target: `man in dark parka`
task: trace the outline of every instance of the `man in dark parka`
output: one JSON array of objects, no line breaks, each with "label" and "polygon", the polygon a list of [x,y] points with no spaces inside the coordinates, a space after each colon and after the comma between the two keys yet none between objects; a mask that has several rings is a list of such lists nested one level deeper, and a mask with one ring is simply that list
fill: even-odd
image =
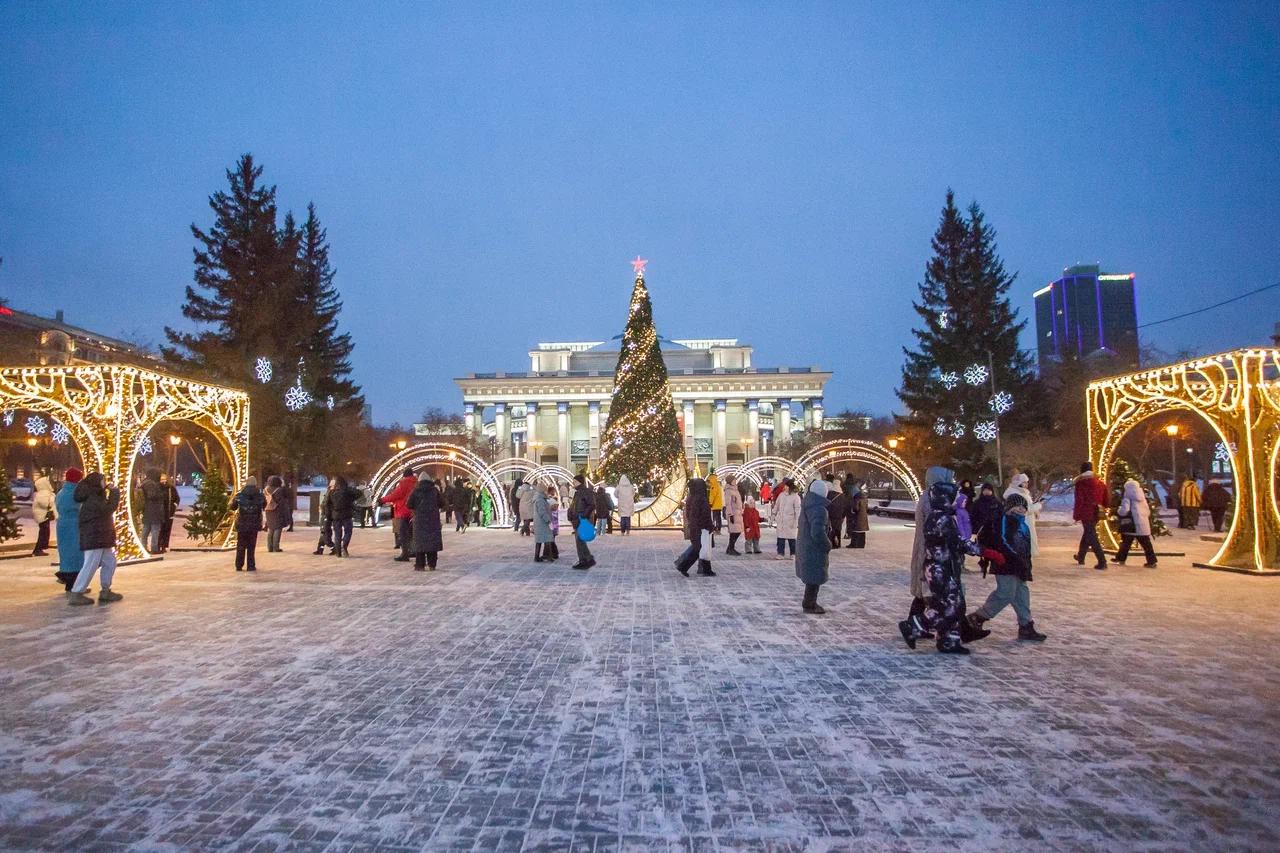
[{"label": "man in dark parka", "polygon": [[817,602],[819,587],[829,579],[829,555],[832,545],[828,532],[829,518],[827,495],[829,484],[819,479],[812,483],[802,502],[796,542],[795,565],[796,576],[805,584],[802,608],[805,613],[820,614],[827,612]]}]

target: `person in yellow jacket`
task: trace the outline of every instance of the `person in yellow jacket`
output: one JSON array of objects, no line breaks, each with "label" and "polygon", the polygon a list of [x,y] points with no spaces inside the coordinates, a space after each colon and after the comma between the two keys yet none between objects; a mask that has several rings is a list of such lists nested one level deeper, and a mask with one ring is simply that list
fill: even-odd
[{"label": "person in yellow jacket", "polygon": [[1202,499],[1201,493],[1193,476],[1188,475],[1181,487],[1179,494],[1179,504],[1180,526],[1187,529],[1195,529],[1198,525]]},{"label": "person in yellow jacket", "polygon": [[713,519],[714,532],[718,534],[722,529],[724,502],[724,493],[718,476],[713,469],[707,479],[708,496]]}]

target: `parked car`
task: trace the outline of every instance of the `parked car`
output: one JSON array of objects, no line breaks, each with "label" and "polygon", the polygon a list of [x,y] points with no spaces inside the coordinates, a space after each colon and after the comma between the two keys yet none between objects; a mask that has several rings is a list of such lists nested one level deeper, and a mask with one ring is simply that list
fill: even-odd
[{"label": "parked car", "polygon": [[25,501],[31,501],[33,490],[33,481],[25,478],[15,478],[10,481],[11,490],[16,500]]}]

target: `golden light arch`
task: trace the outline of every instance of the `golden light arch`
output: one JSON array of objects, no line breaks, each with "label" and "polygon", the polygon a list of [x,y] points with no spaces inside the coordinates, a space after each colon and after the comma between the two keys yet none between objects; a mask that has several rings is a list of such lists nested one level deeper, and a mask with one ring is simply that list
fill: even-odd
[{"label": "golden light arch", "polygon": [[[1233,470],[1235,507],[1231,525],[1220,549],[1203,567],[1263,574],[1280,574],[1277,551],[1280,546],[1280,509],[1276,500],[1277,452],[1280,441],[1280,350],[1257,348],[1238,350],[1093,382],[1085,389],[1090,458],[1098,475],[1107,481],[1117,446],[1128,431],[1151,416],[1185,409],[1201,417],[1212,427],[1225,447]],[[1103,533],[1114,545],[1115,533],[1108,527]]]},{"label": "golden light arch", "polygon": [[[250,404],[248,395],[240,390],[178,378],[161,372],[131,365],[88,365],[0,367],[0,408],[18,408],[52,415],[67,428],[88,469],[102,472],[108,481],[121,486],[122,500],[114,518],[119,559],[132,560],[150,557],[132,521],[133,477],[141,442],[158,422],[169,420],[187,421],[200,425],[213,435],[231,462],[230,480],[233,491],[238,491],[248,474]],[[234,528],[228,523],[216,539],[224,548],[234,543]]]}]

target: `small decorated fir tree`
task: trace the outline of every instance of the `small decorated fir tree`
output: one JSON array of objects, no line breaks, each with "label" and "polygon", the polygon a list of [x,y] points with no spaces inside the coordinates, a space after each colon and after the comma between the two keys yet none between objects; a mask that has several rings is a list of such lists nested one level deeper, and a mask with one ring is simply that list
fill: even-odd
[{"label": "small decorated fir tree", "polygon": [[1153,536],[1166,536],[1172,533],[1159,516],[1160,502],[1149,482],[1126,460],[1117,458],[1111,466],[1112,492],[1112,509],[1118,507],[1123,495],[1123,484],[1130,479],[1137,481],[1145,494],[1150,510],[1150,525]]},{"label": "small decorated fir tree", "polygon": [[16,539],[21,536],[21,528],[15,517],[17,510],[7,471],[0,465],[0,542]]},{"label": "small decorated fir tree", "polygon": [[229,512],[230,502],[225,483],[220,471],[215,467],[211,467],[205,474],[201,481],[197,496],[187,520],[183,526],[190,536],[203,540],[208,544],[212,544],[215,535],[221,528]]},{"label": "small decorated fir tree", "polygon": [[636,274],[627,322],[621,344],[609,417],[601,435],[601,459],[597,474],[605,482],[616,482],[624,473],[634,483],[666,479],[675,468],[683,466],[683,447],[668,383],[668,377],[653,319],[651,302],[644,281],[644,261],[638,258],[632,262]]}]

